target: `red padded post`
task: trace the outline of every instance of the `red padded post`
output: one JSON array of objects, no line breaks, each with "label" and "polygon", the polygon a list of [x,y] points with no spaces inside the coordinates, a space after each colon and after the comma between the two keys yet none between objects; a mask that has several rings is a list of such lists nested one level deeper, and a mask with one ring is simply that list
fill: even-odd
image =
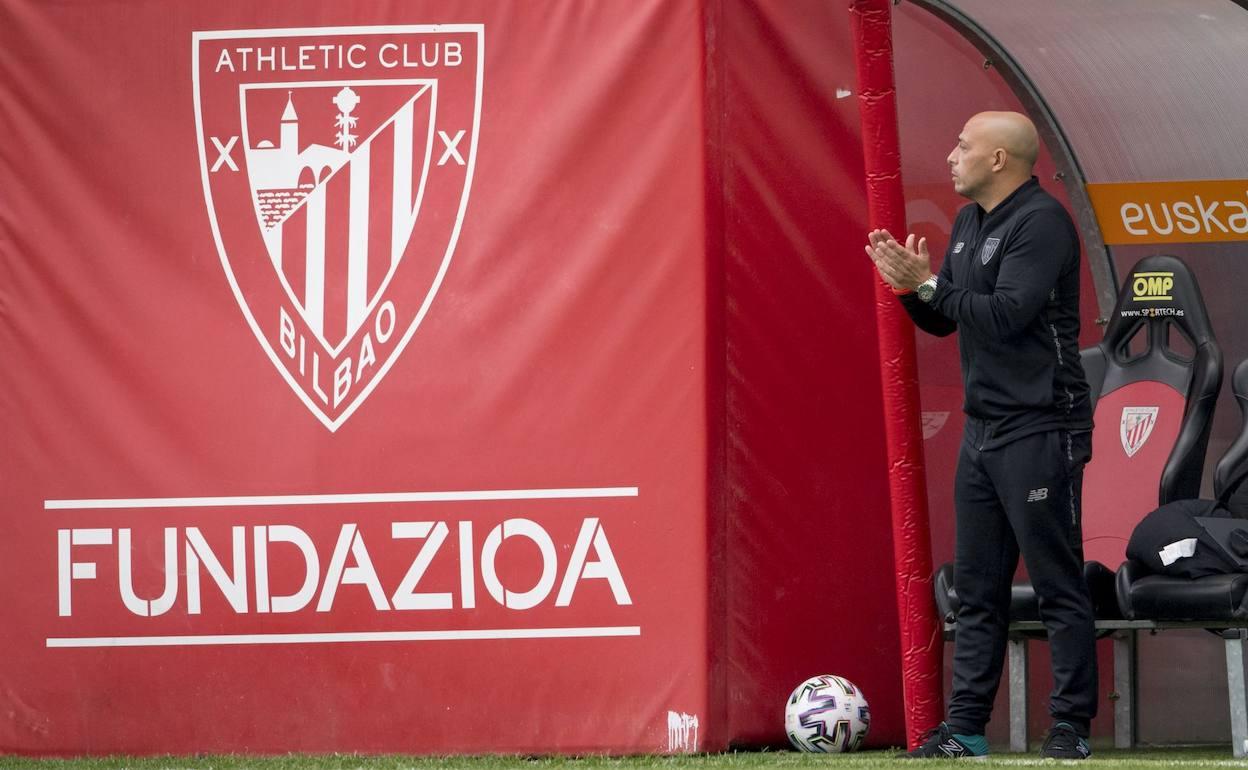
[{"label": "red padded post", "polygon": [[[876,309],[888,455],[894,551],[907,735],[911,747],[917,746],[923,731],[936,725],[943,717],[941,669],[941,639],[932,592],[932,570],[913,328],[889,287],[876,279]],[[893,69],[890,0],[852,0],[850,11],[855,48],[870,228],[884,228],[903,238],[906,226]]]}]

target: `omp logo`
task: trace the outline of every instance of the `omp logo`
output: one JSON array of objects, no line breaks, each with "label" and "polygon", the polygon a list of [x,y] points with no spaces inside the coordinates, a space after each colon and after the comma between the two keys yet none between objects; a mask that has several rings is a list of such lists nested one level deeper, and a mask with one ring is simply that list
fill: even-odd
[{"label": "omp logo", "polygon": [[1106,244],[1235,241],[1248,239],[1248,180],[1190,181],[1090,184],[1087,189]]},{"label": "omp logo", "polygon": [[1141,272],[1134,274],[1131,284],[1132,295],[1132,301],[1137,302],[1168,301],[1174,300],[1171,293],[1174,283],[1174,272]]},{"label": "omp logo", "polygon": [[1155,426],[1160,407],[1142,407],[1128,406],[1123,408],[1120,421],[1120,437],[1123,448],[1128,458],[1134,456],[1143,446],[1148,439]]},{"label": "omp logo", "polygon": [[416,332],[445,277],[463,224],[476,156],[482,88],[483,24],[217,31],[193,34],[192,71],[201,170],[207,210],[226,277],[246,320],[269,359],[305,406],[331,431],[336,430],[376,388]]}]

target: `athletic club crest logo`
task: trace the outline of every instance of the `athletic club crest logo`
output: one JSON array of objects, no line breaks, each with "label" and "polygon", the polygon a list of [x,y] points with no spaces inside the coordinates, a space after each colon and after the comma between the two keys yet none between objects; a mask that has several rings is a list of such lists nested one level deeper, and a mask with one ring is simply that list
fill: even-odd
[{"label": "athletic club crest logo", "polygon": [[987,238],[981,250],[980,258],[982,265],[986,266],[992,259],[1000,243],[1001,238]]},{"label": "athletic club crest logo", "polygon": [[950,411],[922,411],[921,416],[922,433],[924,441],[930,439],[939,433],[946,423],[950,415]]},{"label": "athletic club crest logo", "polygon": [[1131,457],[1139,451],[1148,439],[1156,423],[1159,407],[1124,407],[1120,423],[1120,437],[1126,456]]},{"label": "athletic club crest logo", "polygon": [[273,364],[308,408],[331,432],[341,426],[382,380],[426,316],[450,263],[467,207],[477,145],[482,86],[484,25],[431,25],[196,32],[193,37],[193,78],[200,159],[206,203],[224,270],[245,317]]}]

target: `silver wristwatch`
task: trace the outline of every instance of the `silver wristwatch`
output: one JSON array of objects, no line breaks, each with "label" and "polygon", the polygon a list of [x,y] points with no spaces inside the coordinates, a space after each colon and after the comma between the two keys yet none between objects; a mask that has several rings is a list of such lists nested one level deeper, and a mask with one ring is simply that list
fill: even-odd
[{"label": "silver wristwatch", "polygon": [[935,293],[938,283],[938,276],[934,274],[914,289],[918,299],[925,303],[930,303]]}]

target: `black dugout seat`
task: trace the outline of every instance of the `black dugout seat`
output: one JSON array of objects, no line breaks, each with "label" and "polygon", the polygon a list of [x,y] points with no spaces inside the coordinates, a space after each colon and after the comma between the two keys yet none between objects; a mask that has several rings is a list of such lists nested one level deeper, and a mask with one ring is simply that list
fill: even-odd
[{"label": "black dugout seat", "polygon": [[[1080,352],[1094,404],[1093,456],[1084,473],[1082,513],[1085,571],[1098,619],[1119,617],[1114,571],[1125,559],[1125,547],[1136,522],[1163,502],[1198,496],[1215,403],[1222,377],[1222,355],[1214,339],[1201,293],[1188,267],[1175,256],[1157,255],[1144,258],[1127,274],[1101,343]],[[953,566],[947,563],[935,574],[936,605],[947,623],[955,622],[959,603],[953,588]],[[1012,586],[1010,621],[1039,621],[1039,603],[1030,582]]]},{"label": "black dugout seat", "polygon": [[1214,409],[1223,374],[1222,354],[1215,340],[1199,287],[1187,266],[1176,257],[1159,255],[1140,260],[1127,276],[1102,343],[1082,353],[1096,405],[1092,460],[1085,471],[1083,510],[1084,557],[1115,568],[1124,561],[1127,541],[1138,520],[1162,503],[1198,497]]},{"label": "black dugout seat", "polygon": [[1232,393],[1241,414],[1241,425],[1239,434],[1216,464],[1214,474],[1214,493],[1220,503],[1237,518],[1248,518],[1248,359],[1237,366],[1232,376]]},{"label": "black dugout seat", "polygon": [[[1147,620],[1207,622],[1248,620],[1248,573],[1238,573],[1205,577],[1192,580],[1152,574],[1139,562],[1130,560],[1123,564],[1117,575],[1118,599],[1125,616],[1131,620]],[[1232,377],[1232,391],[1241,413],[1241,427],[1238,436],[1215,466],[1214,493],[1218,501],[1239,517],[1248,517],[1248,388],[1248,359],[1237,366]]]}]

